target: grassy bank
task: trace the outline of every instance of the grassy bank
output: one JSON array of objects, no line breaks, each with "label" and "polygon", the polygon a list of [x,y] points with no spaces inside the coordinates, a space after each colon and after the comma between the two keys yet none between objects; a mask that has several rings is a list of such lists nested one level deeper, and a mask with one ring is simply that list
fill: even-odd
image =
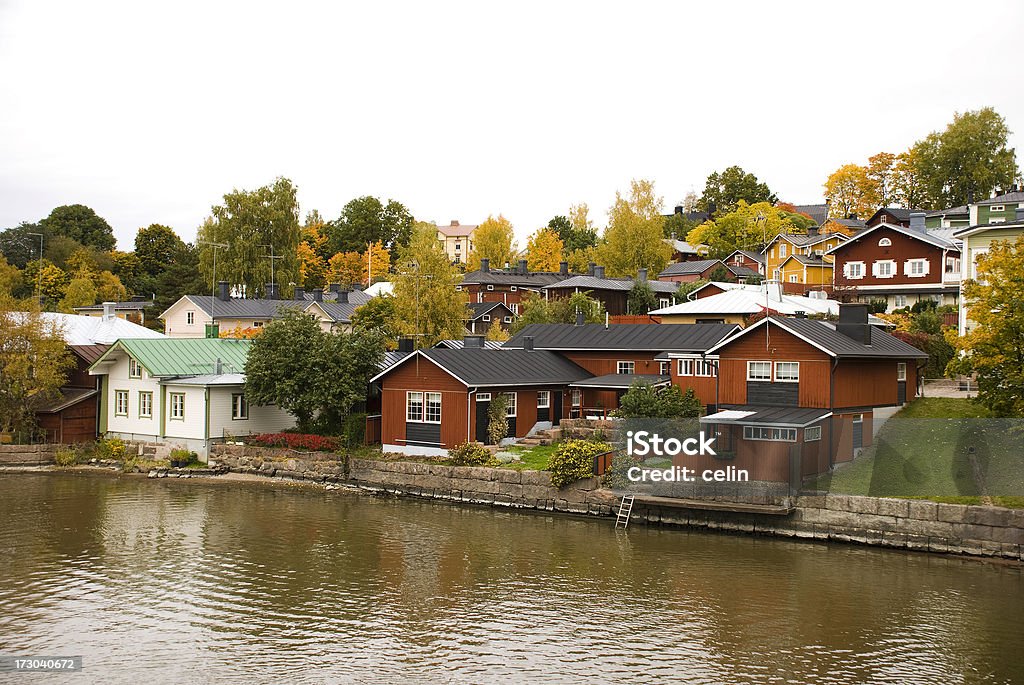
[{"label": "grassy bank", "polygon": [[1002,506],[1024,507],[1024,459],[1019,446],[1024,436],[1020,431],[1021,422],[995,418],[982,406],[971,400],[955,398],[921,398],[908,405],[883,425],[871,446],[851,464],[841,466],[832,474],[820,478],[815,485],[816,489],[845,494],[919,498],[942,502],[968,504],[994,504]]}]

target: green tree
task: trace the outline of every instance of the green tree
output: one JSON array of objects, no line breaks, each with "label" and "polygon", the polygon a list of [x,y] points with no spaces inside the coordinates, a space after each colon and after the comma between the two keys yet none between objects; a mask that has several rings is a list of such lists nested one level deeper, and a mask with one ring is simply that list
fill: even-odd
[{"label": "green tree", "polygon": [[669,419],[696,418],[701,415],[703,407],[691,387],[684,393],[679,386],[673,385],[657,388],[647,383],[637,380],[621,398],[617,415],[624,418],[664,418]]},{"label": "green tree", "polygon": [[185,245],[177,234],[169,227],[159,224],[152,224],[147,227],[138,229],[135,240],[135,253],[145,273],[154,276],[168,268],[174,258]]},{"label": "green tree", "polygon": [[41,270],[38,262],[30,262],[24,271],[24,286],[34,296],[37,289],[44,301],[45,308],[52,311],[64,296],[71,277],[63,270],[44,259]]},{"label": "green tree", "polygon": [[636,281],[627,296],[627,310],[629,314],[638,315],[642,315],[647,314],[658,307],[658,303],[657,298],[650,284],[646,282]]},{"label": "green tree", "polygon": [[462,338],[465,328],[464,322],[470,317],[464,294],[456,290],[460,277],[436,237],[436,225],[424,222],[416,222],[408,245],[401,250],[395,265],[395,273],[392,280],[396,309],[397,329],[403,335],[414,336],[418,347],[429,347],[444,339]]},{"label": "green tree", "polygon": [[57,324],[47,321],[31,303],[17,303],[13,298],[0,293],[0,432],[11,433],[20,441],[35,437],[37,431],[36,412],[60,396],[60,390],[73,363]]},{"label": "green tree", "polygon": [[988,253],[977,257],[978,279],[965,281],[963,288],[964,304],[968,309],[968,317],[977,325],[962,337],[954,339],[959,356],[954,357],[947,368],[948,373],[976,373],[978,385],[978,399],[999,416],[1024,418],[1024,236],[1019,236],[1015,242],[997,241],[992,243]]},{"label": "green tree", "polygon": [[23,283],[22,272],[16,267],[9,264],[4,256],[0,253],[0,297],[7,296],[12,296],[21,290]]},{"label": "green tree", "polygon": [[576,312],[583,312],[585,323],[603,323],[605,319],[605,310],[600,301],[590,297],[585,293],[573,293],[569,298],[559,298],[547,299],[532,292],[524,298],[520,309],[521,315],[510,327],[510,332],[514,334],[530,323],[561,323],[570,324],[576,322]]},{"label": "green tree", "polygon": [[504,393],[494,393],[488,407],[487,444],[499,444],[508,434],[509,429],[507,412],[508,406],[508,396]]},{"label": "green tree", "polygon": [[231,286],[242,290],[246,297],[256,297],[264,294],[265,284],[270,282],[272,272],[268,244],[281,259],[273,266],[276,283],[297,283],[299,279],[297,248],[300,240],[299,208],[296,194],[297,190],[290,180],[278,177],[273,184],[250,191],[235,191],[224,195],[224,204],[212,207],[212,219],[206,221],[199,230],[200,269],[205,282],[213,286],[213,266],[214,246],[209,243],[228,244],[229,247],[217,249],[216,281],[226,280]]},{"label": "green tree", "polygon": [[604,235],[604,243],[599,250],[602,263],[606,265],[609,276],[634,276],[640,268],[647,268],[648,272],[657,274],[664,270],[671,256],[672,248],[663,241],[664,218],[661,212],[662,199],[655,196],[653,183],[643,179],[631,181],[629,197],[624,197],[617,191],[615,202],[609,210],[609,224]]},{"label": "green tree", "polygon": [[387,250],[394,252],[395,248],[407,245],[411,237],[414,218],[405,206],[391,198],[385,204],[373,196],[363,196],[352,200],[344,206],[338,219],[325,227],[324,231],[328,238],[328,248],[332,254],[340,252],[364,252],[370,243],[381,242]]},{"label": "green tree", "polygon": [[868,184],[868,193],[871,204],[875,208],[893,206],[897,200],[895,188],[895,164],[898,156],[887,152],[880,152],[868,158],[868,164],[866,168],[866,177]]},{"label": "green tree", "polygon": [[389,295],[382,295],[373,298],[368,302],[355,310],[351,318],[353,329],[365,331],[377,331],[383,336],[388,347],[392,349],[396,346],[395,342],[399,334],[399,328],[397,317],[396,299]]},{"label": "green tree", "polygon": [[563,253],[567,254],[595,247],[598,243],[597,231],[588,217],[589,210],[586,203],[570,206],[569,216],[558,215],[549,221],[548,227],[557,232],[559,238],[563,244]]},{"label": "green tree", "polygon": [[686,240],[692,244],[707,244],[709,248],[709,257],[723,259],[737,249],[759,250],[781,232],[803,232],[794,222],[795,216],[765,202],[749,205],[741,199],[734,211],[702,224],[687,235]]},{"label": "green tree", "polygon": [[58,311],[75,314],[74,308],[94,305],[97,300],[97,289],[93,282],[93,274],[86,271],[81,271],[69,282],[64,296],[58,304]]},{"label": "green tree", "polygon": [[497,218],[490,216],[476,228],[474,235],[474,247],[467,260],[466,269],[472,271],[480,268],[481,258],[488,258],[492,267],[498,268],[507,263],[515,262],[515,243],[513,226],[509,220],[500,214]]},{"label": "green tree", "polygon": [[989,106],[978,110],[955,114],[952,122],[941,132],[933,132],[914,145],[912,149],[919,177],[924,190],[926,208],[939,208],[966,204],[970,195],[977,201],[988,197],[993,190],[1009,187],[1020,176],[1014,148],[1008,147],[1009,130],[1002,116]]},{"label": "green tree", "polygon": [[918,154],[912,149],[898,155],[894,163],[892,181],[894,202],[899,206],[908,209],[919,208],[925,206],[925,191],[922,179],[917,169]]},{"label": "green tree", "polygon": [[[158,314],[164,311],[184,295],[207,295],[211,293],[211,282],[203,278],[199,269],[199,251],[193,244],[183,244],[178,249],[168,267],[148,283],[154,298],[154,308]],[[156,325],[157,318],[147,316],[147,324],[151,321]]]},{"label": "green tree", "polygon": [[23,222],[16,227],[6,229],[0,233],[0,251],[6,259],[8,263],[20,269],[24,269],[29,262],[40,258],[39,249],[39,237],[32,233],[42,233],[46,240],[46,233],[44,228],[37,224]]},{"label": "green tree", "polygon": [[245,366],[246,379],[245,392],[250,403],[258,405],[275,404],[295,415],[300,430],[306,432],[318,429],[322,432],[337,433],[356,402],[365,397],[368,380],[375,371],[383,355],[383,346],[378,334],[363,332],[330,334],[322,331],[317,319],[296,309],[285,311],[283,316],[267,325],[262,333],[253,340]]},{"label": "green tree", "polygon": [[778,201],[778,197],[769,188],[766,184],[758,180],[754,174],[746,172],[738,166],[731,166],[721,172],[714,172],[708,176],[703,193],[696,203],[697,210],[716,214],[724,214],[734,211],[741,199],[749,205],[764,202],[772,204]]},{"label": "green tree", "polygon": [[141,262],[135,252],[127,252],[115,251],[110,254],[113,263],[111,271],[119,280],[128,292],[134,294],[148,294],[147,287],[146,274],[142,267]]},{"label": "green tree", "polygon": [[52,210],[49,216],[38,223],[51,235],[68,237],[83,245],[94,247],[100,250],[114,250],[116,243],[111,226],[93,210],[85,205],[76,204],[57,207]]},{"label": "green tree", "polygon": [[689,298],[690,293],[707,284],[710,281],[702,279],[697,279],[699,280],[688,282],[680,282],[677,287],[675,295],[675,302],[686,302]]}]

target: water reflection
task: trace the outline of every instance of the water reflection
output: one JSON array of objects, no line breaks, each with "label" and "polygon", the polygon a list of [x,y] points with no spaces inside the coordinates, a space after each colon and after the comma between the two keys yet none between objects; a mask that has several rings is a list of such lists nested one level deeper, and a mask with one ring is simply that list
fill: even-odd
[{"label": "water reflection", "polygon": [[0,476],[0,574],[0,652],[19,654],[84,654],[86,680],[112,682],[368,682],[479,682],[488,680],[689,682],[900,682],[950,680],[1013,682],[1024,678],[1021,570],[940,557],[758,538],[640,528],[614,532],[609,522],[371,498],[344,493],[258,484],[150,481],[133,478],[71,474]]}]

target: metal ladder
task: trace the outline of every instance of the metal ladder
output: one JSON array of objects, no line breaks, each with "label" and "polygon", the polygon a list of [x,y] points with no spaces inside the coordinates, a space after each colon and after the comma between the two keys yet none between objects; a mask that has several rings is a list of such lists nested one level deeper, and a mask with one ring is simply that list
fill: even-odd
[{"label": "metal ladder", "polygon": [[627,529],[634,502],[635,495],[630,494],[628,495],[624,495],[621,501],[616,520],[615,527],[617,529],[621,523],[623,529]]}]

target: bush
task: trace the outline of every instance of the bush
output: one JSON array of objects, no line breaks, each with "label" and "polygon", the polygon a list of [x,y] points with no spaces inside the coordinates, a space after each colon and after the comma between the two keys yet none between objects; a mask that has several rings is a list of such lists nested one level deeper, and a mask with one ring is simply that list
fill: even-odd
[{"label": "bush", "polygon": [[625,453],[614,454],[610,468],[605,473],[602,479],[602,485],[607,488],[614,489],[626,489],[634,483],[628,479],[628,470],[632,467],[637,465],[637,461],[632,457]]},{"label": "bush", "polygon": [[313,434],[293,433],[276,433],[250,436],[246,439],[247,443],[258,446],[271,447],[282,447],[296,450],[317,451],[336,451],[342,447],[341,440],[336,437],[321,436]]},{"label": "bush", "polygon": [[487,434],[488,444],[498,444],[508,435],[508,420],[507,416],[508,398],[504,393],[493,395],[488,410],[488,423]]},{"label": "bush", "polygon": [[549,462],[549,470],[551,474],[551,483],[558,488],[562,488],[581,479],[588,478],[593,475],[593,457],[612,449],[611,445],[607,443],[588,440],[568,440],[559,444]]},{"label": "bush", "polygon": [[124,441],[119,438],[113,438],[109,439],[102,439],[97,442],[95,451],[97,459],[124,461],[127,451],[127,447]]},{"label": "bush", "polygon": [[625,418],[692,418],[701,416],[702,406],[691,387],[684,393],[678,386],[672,385],[657,389],[637,381],[630,388],[622,397],[616,415]]},{"label": "bush", "polygon": [[448,451],[449,458],[452,464],[458,466],[485,466],[496,465],[498,462],[493,457],[490,451],[483,446],[477,443],[463,443],[453,448]]},{"label": "bush", "polygon": [[368,414],[364,413],[354,413],[347,416],[343,422],[342,431],[342,436],[344,444],[348,447],[355,447],[363,445],[365,441],[366,419]]},{"label": "bush", "polygon": [[72,466],[78,463],[79,459],[79,455],[77,451],[73,449],[62,449],[64,448],[56,450],[54,457],[56,465],[63,467]]}]

